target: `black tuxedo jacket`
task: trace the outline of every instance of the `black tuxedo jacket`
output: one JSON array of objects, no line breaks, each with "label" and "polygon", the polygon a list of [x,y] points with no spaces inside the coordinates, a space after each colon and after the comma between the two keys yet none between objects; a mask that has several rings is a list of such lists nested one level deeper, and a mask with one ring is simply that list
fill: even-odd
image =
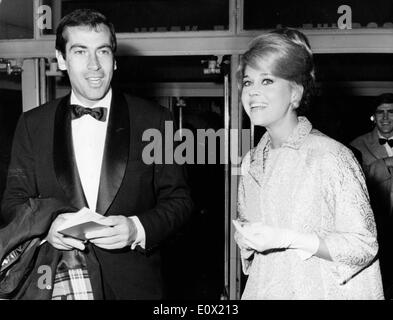
[{"label": "black tuxedo jacket", "polygon": [[[111,107],[104,152],[96,212],[105,215],[120,215],[129,216],[136,215],[140,220],[146,232],[146,250],[132,250],[128,247],[120,250],[106,250],[92,246],[100,265],[103,281],[104,294],[105,298],[122,299],[162,299],[161,252],[156,249],[163,241],[181,227],[191,215],[192,203],[185,179],[184,167],[174,164],[145,164],[142,160],[142,149],[151,142],[142,140],[142,136],[146,129],[157,129],[164,135],[165,121],[171,121],[172,117],[168,110],[150,102],[113,91]],[[2,218],[7,224],[14,218],[15,208],[26,202],[31,198],[54,198],[59,199],[78,209],[88,206],[82,188],[73,151],[71,132],[71,120],[69,104],[70,95],[24,113],[19,120],[15,133],[6,189],[4,195],[2,207]]]}]

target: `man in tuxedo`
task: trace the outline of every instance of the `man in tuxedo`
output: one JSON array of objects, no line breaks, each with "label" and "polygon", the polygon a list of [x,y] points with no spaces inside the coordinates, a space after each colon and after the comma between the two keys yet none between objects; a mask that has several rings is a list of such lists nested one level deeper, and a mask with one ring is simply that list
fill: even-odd
[{"label": "man in tuxedo", "polygon": [[[48,299],[159,299],[163,297],[161,270],[160,244],[182,227],[191,215],[192,205],[183,167],[176,164],[147,164],[143,162],[142,152],[147,143],[142,140],[143,133],[149,129],[159,129],[164,137],[165,121],[173,121],[169,111],[150,102],[112,90],[111,85],[112,76],[117,67],[114,55],[116,48],[116,35],[112,24],[101,13],[87,9],[80,9],[69,14],[61,20],[57,29],[56,44],[56,54],[60,69],[67,71],[72,89],[69,95],[24,113],[19,120],[15,134],[6,190],[4,195],[2,218],[7,224],[14,219],[31,219],[31,212],[44,205],[41,199],[55,199],[62,203],[62,211],[53,217],[51,225],[42,236],[43,242],[40,249],[41,264],[50,256],[53,269],[53,284],[46,287]],[[109,227],[87,233],[88,242],[62,235],[59,231],[63,223],[84,206],[102,215],[99,222]],[[23,297],[33,298],[34,290],[30,289]],[[64,205],[72,209],[64,212]],[[38,285],[32,282],[31,287]]]},{"label": "man in tuxedo", "polygon": [[393,231],[393,168],[393,93],[386,93],[377,97],[375,103],[375,109],[371,119],[375,125],[374,129],[370,132],[358,137],[349,144],[361,152],[362,166],[365,174],[372,207],[374,212],[378,234],[379,249],[379,257],[385,294],[385,298],[389,299],[393,298]]}]

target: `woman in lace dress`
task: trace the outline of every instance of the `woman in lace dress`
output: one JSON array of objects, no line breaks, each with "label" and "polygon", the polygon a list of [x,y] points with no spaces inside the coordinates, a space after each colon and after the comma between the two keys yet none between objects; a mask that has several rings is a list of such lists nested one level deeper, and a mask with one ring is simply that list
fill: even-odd
[{"label": "woman in lace dress", "polygon": [[256,38],[242,57],[239,72],[242,104],[253,125],[262,126],[267,130],[258,145],[243,158],[239,190],[239,217],[235,239],[240,248],[243,271],[249,276],[241,299],[383,299],[379,262],[376,258],[378,247],[375,224],[362,171],[352,153],[345,146],[314,129],[309,121],[303,115],[314,85],[314,67],[312,53],[306,37],[300,32],[292,29],[282,29],[273,31]]}]

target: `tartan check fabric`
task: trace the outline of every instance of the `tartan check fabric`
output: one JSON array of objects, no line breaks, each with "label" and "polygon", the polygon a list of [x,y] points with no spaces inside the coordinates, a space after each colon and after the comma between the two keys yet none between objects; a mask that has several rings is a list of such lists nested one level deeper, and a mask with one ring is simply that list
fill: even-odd
[{"label": "tartan check fabric", "polygon": [[52,295],[52,300],[94,300],[94,297],[85,258],[83,254],[76,250],[64,251],[61,259],[57,267]]},{"label": "tartan check fabric", "polygon": [[52,300],[94,300],[94,298],[88,273],[87,269],[74,269],[70,270],[56,274],[54,283],[54,287],[52,295]]}]

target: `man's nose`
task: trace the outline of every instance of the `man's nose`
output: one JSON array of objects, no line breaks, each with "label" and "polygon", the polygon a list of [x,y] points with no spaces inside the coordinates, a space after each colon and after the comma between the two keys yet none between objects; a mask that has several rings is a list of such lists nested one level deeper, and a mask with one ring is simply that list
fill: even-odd
[{"label": "man's nose", "polygon": [[91,54],[90,56],[89,54],[88,69],[91,70],[96,70],[100,69],[100,64],[96,54]]},{"label": "man's nose", "polygon": [[386,111],[384,111],[383,114],[383,118],[384,120],[387,119],[385,120],[389,119],[389,113]]}]

